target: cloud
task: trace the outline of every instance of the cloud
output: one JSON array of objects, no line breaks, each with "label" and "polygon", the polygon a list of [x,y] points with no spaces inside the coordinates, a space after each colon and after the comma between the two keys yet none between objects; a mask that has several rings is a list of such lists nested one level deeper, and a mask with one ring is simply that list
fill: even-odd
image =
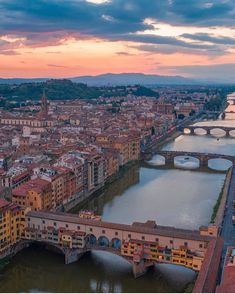
[{"label": "cloud", "polygon": [[146,44],[141,44],[143,45],[132,46],[128,46],[135,49],[136,49],[140,51],[148,52],[154,54],[164,54],[169,55],[177,53],[185,54],[204,55],[204,56],[209,54],[211,58],[212,57],[219,56],[227,54],[227,48],[223,48],[219,46],[211,46],[209,51],[205,48],[187,48],[187,46],[183,46],[183,47],[171,44],[172,45],[166,45],[158,44],[160,45]]},{"label": "cloud", "polygon": [[184,33],[186,34],[182,34],[181,37],[192,40],[207,42],[209,42],[215,44],[231,45],[235,45],[235,36],[234,38],[230,37],[225,37],[221,36],[217,37],[218,36],[212,36],[208,34],[204,33],[190,34]]},{"label": "cloud", "polygon": [[138,43],[142,43],[159,44],[179,46],[187,48],[202,49],[213,49],[214,46],[205,44],[193,43],[183,41],[175,37],[162,36],[153,34],[126,34],[126,35],[119,36],[121,35],[112,36],[108,37],[112,40],[118,39],[122,38],[122,40],[138,42]]},{"label": "cloud", "polygon": [[19,55],[21,54],[13,49],[19,48],[18,47],[19,43],[17,42],[9,42],[5,40],[0,39],[0,55]]},{"label": "cloud", "polygon": [[[96,38],[114,41],[127,41],[146,44],[156,44],[173,46],[173,49],[161,48],[168,54],[181,48],[188,48],[192,51],[195,49],[208,54],[215,55],[215,51],[218,53],[226,52],[226,48],[218,47],[214,48],[213,44],[234,46],[234,42],[233,38],[212,36],[202,33],[198,34],[181,34],[183,38],[188,39],[188,41],[175,37],[163,36],[152,34],[143,34],[147,30],[155,29],[151,24],[146,23],[146,19],[152,19],[158,22],[169,23],[167,24],[186,26],[190,24],[198,27],[209,26],[224,26],[235,27],[235,0],[215,0],[211,1],[199,0],[178,0],[164,1],[148,0],[147,3],[143,0],[115,0],[111,1],[93,0],[88,1],[82,0],[69,0],[65,1],[59,0],[52,0],[48,1],[42,0],[0,0],[0,10],[1,14],[0,23],[0,34],[17,36],[24,39],[18,43],[18,46],[37,47],[42,47],[60,45],[73,38],[77,40]],[[204,44],[204,42],[209,42],[212,44]],[[185,53],[184,49],[180,51]]]},{"label": "cloud", "polygon": [[[127,14],[123,13],[122,9],[119,4],[119,14],[114,13],[116,5],[111,2],[105,2],[97,5],[84,1],[75,1],[71,0],[65,1],[58,1],[54,0],[48,1],[34,0],[33,3],[29,0],[2,0],[0,3],[1,14],[5,15],[0,21],[0,26],[3,31],[34,32],[54,32],[62,30],[63,31],[78,31],[83,34],[102,35],[108,32],[118,33],[137,32],[135,31],[151,28],[151,26],[144,24],[141,16],[132,17],[128,20],[127,16],[131,16],[131,11]],[[114,3],[119,2],[123,1],[114,1]],[[113,21],[109,22],[111,18]]]},{"label": "cloud", "polygon": [[45,53],[50,54],[59,54],[63,52],[59,51],[48,51]]},{"label": "cloud", "polygon": [[128,52],[124,52],[120,51],[122,52],[116,52],[117,55],[124,56],[133,56],[134,54]]},{"label": "cloud", "polygon": [[69,68],[67,66],[54,64],[47,64],[47,66],[52,67],[65,68]]},{"label": "cloud", "polygon": [[233,0],[229,0],[225,1],[219,0],[208,1],[202,0],[192,0],[188,1],[182,0],[173,0],[170,10],[170,15],[172,16],[169,21],[170,23],[175,24],[181,24],[203,26],[216,26],[220,25],[225,26],[234,26],[235,22],[234,16],[235,14],[235,4]]},{"label": "cloud", "polygon": [[19,55],[21,54],[13,50],[0,50],[0,55]]}]

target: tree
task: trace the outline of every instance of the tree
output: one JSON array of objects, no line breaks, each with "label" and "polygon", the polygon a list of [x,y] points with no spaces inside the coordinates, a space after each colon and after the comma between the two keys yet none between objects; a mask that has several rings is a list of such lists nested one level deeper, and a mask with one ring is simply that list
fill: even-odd
[{"label": "tree", "polygon": [[151,129],[151,135],[155,135],[156,134],[155,129],[153,126]]},{"label": "tree", "polygon": [[185,117],[185,115],[181,113],[179,114],[178,115],[178,119],[183,120]]},{"label": "tree", "polygon": [[196,113],[195,110],[191,110],[189,114],[189,116],[192,116]]}]

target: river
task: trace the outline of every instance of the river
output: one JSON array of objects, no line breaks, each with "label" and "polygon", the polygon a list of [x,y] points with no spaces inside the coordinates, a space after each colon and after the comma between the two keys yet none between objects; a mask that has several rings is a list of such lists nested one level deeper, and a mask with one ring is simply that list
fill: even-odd
[{"label": "river", "polygon": [[[177,159],[179,164],[186,169],[161,169],[157,167],[159,158],[154,155],[149,166],[134,166],[130,169],[118,180],[108,186],[102,194],[94,198],[82,207],[77,208],[77,210],[82,208],[91,209],[102,215],[102,219],[106,221],[126,223],[128,224],[134,221],[144,221],[151,219],[162,225],[170,225],[183,228],[196,229],[202,225],[207,225],[210,219],[213,208],[221,190],[225,177],[225,173],[207,172],[187,170],[190,164],[195,164],[194,160]],[[19,253],[1,273],[0,278],[0,292],[181,292],[187,283],[195,280],[195,272],[182,267],[166,265],[158,265],[144,276],[135,280],[132,275],[131,268],[129,264],[121,258],[109,253],[93,252],[87,254],[74,264],[64,265],[63,256],[45,250],[39,247],[31,247]],[[235,137],[221,138],[203,135],[192,136],[188,135],[182,135],[164,146],[163,150],[179,150],[217,153],[235,155]],[[235,113],[229,113],[225,120],[209,121],[197,123],[199,125],[216,125],[235,126]],[[210,167],[218,169],[228,168],[229,162],[214,161],[210,163]],[[229,105],[229,111],[235,110],[235,106]],[[214,134],[220,136],[220,131]]]}]

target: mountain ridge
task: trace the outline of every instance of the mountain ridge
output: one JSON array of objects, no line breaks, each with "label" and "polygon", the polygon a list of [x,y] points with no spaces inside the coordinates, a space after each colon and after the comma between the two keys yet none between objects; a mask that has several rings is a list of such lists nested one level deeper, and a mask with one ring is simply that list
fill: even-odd
[{"label": "mountain ridge", "polygon": [[[177,75],[175,76],[167,76],[151,74],[137,73],[121,73],[117,74],[111,73],[104,73],[106,74],[95,75],[91,75],[79,76],[68,78],[64,78],[72,81],[76,83],[84,83],[90,86],[108,86],[133,85],[137,84],[144,85],[181,85],[200,84],[200,82],[196,80]],[[0,78],[0,84],[14,84],[27,83],[40,82],[44,82],[54,78]],[[63,77],[59,79],[64,79]]]}]

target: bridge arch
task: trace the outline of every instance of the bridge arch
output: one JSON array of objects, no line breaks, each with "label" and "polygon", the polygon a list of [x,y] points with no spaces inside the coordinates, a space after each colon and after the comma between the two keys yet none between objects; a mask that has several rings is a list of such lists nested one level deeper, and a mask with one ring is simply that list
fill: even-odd
[{"label": "bridge arch", "polygon": [[186,169],[195,169],[200,168],[201,163],[199,158],[198,158],[195,156],[188,156],[187,154],[185,155],[176,155],[174,158],[174,166],[179,168]]},{"label": "bridge arch", "polygon": [[159,154],[155,155],[154,156],[151,160],[147,161],[147,163],[153,166],[162,166],[166,164],[166,160],[164,156]]},{"label": "bridge arch", "polygon": [[221,157],[216,157],[214,158],[210,158],[208,161],[208,168],[213,169],[211,170],[225,171],[229,169],[233,164],[232,160]]},{"label": "bridge arch", "polygon": [[208,134],[207,130],[204,128],[199,126],[194,128],[193,127],[194,132],[193,130],[194,134],[199,135],[204,135]]},{"label": "bridge arch", "polygon": [[31,246],[40,246],[46,250],[49,250],[57,253],[64,254],[66,249],[57,244],[54,243],[49,241],[31,240],[24,239],[19,242],[12,247],[12,253],[15,254],[22,250]]},{"label": "bridge arch", "polygon": [[116,238],[113,238],[111,241],[111,246],[116,249],[120,250],[121,248],[121,243],[122,243],[120,239]]},{"label": "bridge arch", "polygon": [[91,245],[96,245],[97,243],[97,239],[95,235],[93,234],[89,234],[85,237],[86,243],[86,244]]},{"label": "bridge arch", "polygon": [[191,134],[191,129],[186,127],[186,128],[183,129],[183,133],[186,134]]},{"label": "bridge arch", "polygon": [[98,239],[98,245],[104,247],[109,247],[110,242],[108,238],[105,236],[100,236]]},{"label": "bridge arch", "polygon": [[230,129],[229,134],[231,137],[235,137],[235,130],[231,130]]},{"label": "bridge arch", "polygon": [[223,128],[215,127],[216,128],[211,128],[210,130],[210,134],[215,137],[222,137],[226,136],[226,132]]}]

